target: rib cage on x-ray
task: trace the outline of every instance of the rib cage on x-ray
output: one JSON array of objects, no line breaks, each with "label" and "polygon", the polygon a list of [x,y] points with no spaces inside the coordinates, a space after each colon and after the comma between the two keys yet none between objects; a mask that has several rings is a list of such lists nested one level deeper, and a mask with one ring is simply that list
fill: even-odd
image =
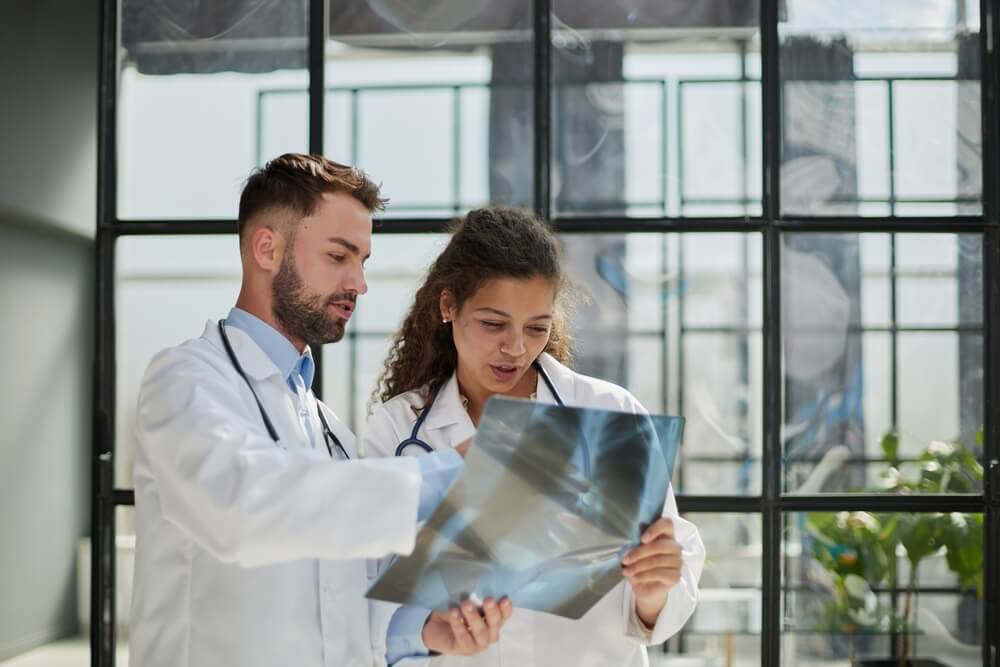
[{"label": "rib cage on x-ray", "polygon": [[662,510],[684,420],[678,418],[563,407],[494,397],[484,413],[464,471],[418,536],[413,554],[396,560],[369,592],[369,597],[435,608],[447,607],[474,593],[480,597],[510,595],[518,606],[578,618],[621,580],[620,557],[637,543],[641,530],[658,517]]}]

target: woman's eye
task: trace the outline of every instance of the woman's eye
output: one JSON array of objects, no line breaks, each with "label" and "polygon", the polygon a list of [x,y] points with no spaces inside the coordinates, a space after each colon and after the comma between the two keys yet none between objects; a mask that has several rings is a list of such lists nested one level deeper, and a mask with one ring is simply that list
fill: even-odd
[{"label": "woman's eye", "polygon": [[548,334],[548,328],[544,327],[529,327],[529,330],[534,333],[544,335]]},{"label": "woman's eye", "polygon": [[486,321],[481,321],[482,325],[490,329],[498,329],[502,327],[502,323],[498,322]]}]

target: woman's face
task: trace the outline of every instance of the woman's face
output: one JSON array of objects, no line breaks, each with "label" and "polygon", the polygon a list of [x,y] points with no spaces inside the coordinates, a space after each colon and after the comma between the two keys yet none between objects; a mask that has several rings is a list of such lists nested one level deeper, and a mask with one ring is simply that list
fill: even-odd
[{"label": "woman's face", "polygon": [[540,277],[528,279],[499,278],[487,281],[458,309],[450,292],[446,291],[441,296],[441,316],[451,321],[454,341],[458,355],[458,377],[466,393],[481,392],[488,394],[531,393],[534,389],[533,373],[526,377],[528,370],[547,345],[553,322],[556,288],[552,280]]}]

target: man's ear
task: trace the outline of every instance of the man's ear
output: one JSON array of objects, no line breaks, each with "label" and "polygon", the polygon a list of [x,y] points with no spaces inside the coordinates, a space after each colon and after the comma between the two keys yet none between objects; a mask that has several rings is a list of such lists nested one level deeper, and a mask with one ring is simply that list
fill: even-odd
[{"label": "man's ear", "polygon": [[276,273],[280,267],[286,244],[284,237],[273,229],[265,225],[258,225],[251,229],[248,237],[245,242],[248,255],[252,263],[260,269],[269,273]]},{"label": "man's ear", "polygon": [[439,307],[441,315],[443,321],[454,321],[458,311],[454,295],[450,289],[443,289],[439,298]]}]

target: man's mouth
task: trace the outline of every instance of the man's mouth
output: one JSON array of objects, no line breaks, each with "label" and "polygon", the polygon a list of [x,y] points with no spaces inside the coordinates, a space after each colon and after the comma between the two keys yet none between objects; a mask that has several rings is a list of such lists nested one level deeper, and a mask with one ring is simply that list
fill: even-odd
[{"label": "man's mouth", "polygon": [[355,302],[348,300],[337,300],[329,303],[328,307],[332,309],[339,317],[345,320],[349,320],[355,308]]}]

